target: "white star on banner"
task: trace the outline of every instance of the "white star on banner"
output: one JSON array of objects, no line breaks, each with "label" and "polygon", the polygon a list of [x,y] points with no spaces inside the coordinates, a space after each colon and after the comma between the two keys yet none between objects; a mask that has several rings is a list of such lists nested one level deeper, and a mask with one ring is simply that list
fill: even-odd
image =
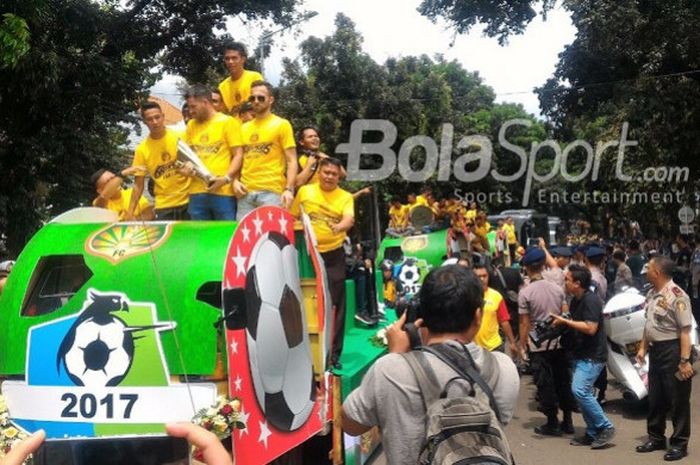
[{"label": "white star on banner", "polygon": [[238,352],[238,342],[235,340],[233,340],[230,345],[232,355],[233,354],[237,354]]},{"label": "white star on banner", "polygon": [[260,220],[258,213],[256,216],[253,220],[256,235],[262,235],[262,226],[263,222],[264,221]]},{"label": "white star on banner", "polygon": [[243,234],[243,241],[246,242],[250,242],[250,230],[247,226],[247,224],[243,224],[245,225],[241,228],[241,230]]},{"label": "white star on banner", "polygon": [[267,443],[268,439],[268,438],[271,434],[268,428],[267,422],[259,421],[260,429],[260,436],[258,440],[258,442],[260,442],[264,444],[265,448],[269,447]]},{"label": "white star on banner", "polygon": [[267,216],[268,216],[268,220],[270,223],[273,219],[273,215],[272,211],[268,211]]},{"label": "white star on banner", "polygon": [[281,232],[286,235],[288,222],[283,213],[280,217],[279,222],[280,227],[282,231]]},{"label": "white star on banner", "polygon": [[239,430],[239,438],[240,438],[245,434],[247,435],[249,432],[249,426],[248,422],[250,415],[250,413],[246,413],[244,409],[242,408],[241,407],[240,417],[241,421],[246,425],[246,428]]},{"label": "white star on banner", "polygon": [[241,391],[242,389],[242,384],[241,386],[242,380],[242,378],[238,375],[236,375],[236,379],[234,381],[234,387],[236,391]]},{"label": "white star on banner", "polygon": [[236,255],[232,257],[233,260],[236,266],[236,276],[243,275],[245,275],[245,267],[246,257],[241,255],[240,249],[238,246],[236,250]]}]

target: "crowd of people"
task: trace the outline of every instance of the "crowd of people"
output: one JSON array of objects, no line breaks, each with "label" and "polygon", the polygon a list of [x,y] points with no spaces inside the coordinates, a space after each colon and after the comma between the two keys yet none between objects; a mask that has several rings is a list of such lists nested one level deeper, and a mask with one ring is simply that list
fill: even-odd
[{"label": "crowd of people", "polygon": [[[641,454],[665,448],[664,460],[678,460],[686,455],[690,433],[690,401],[693,355],[689,340],[693,314],[700,310],[700,240],[697,247],[686,237],[680,235],[672,246],[652,240],[576,241],[569,235],[561,245],[548,246],[544,240],[526,249],[519,244],[512,216],[498,220],[494,228],[478,205],[455,198],[437,199],[429,187],[419,193],[390,199],[388,236],[400,237],[447,229],[446,264],[429,272],[417,295],[406,295],[393,275],[392,263],[381,263],[385,307],[404,307],[399,320],[388,328],[389,354],[379,359],[343,404],[343,430],[358,435],[377,425],[382,430],[384,447],[390,464],[416,463],[426,443],[428,406],[426,382],[435,384],[446,397],[466,397],[478,390],[487,394],[488,408],[502,426],[513,417],[521,379],[516,365],[529,366],[537,392],[538,409],[546,418],[534,431],[547,437],[574,433],[574,412],[580,412],[586,427],[584,435],[570,439],[572,445],[603,449],[613,443],[616,429],[605,412],[607,346],[602,312],[606,300],[629,287],[648,289],[646,312],[647,321],[637,357],[640,364],[649,359],[649,393],[648,440],[635,449]],[[156,102],[145,102],[139,111],[150,134],[137,146],[131,166],[115,172],[102,168],[90,178],[97,194],[92,205],[113,211],[122,220],[236,220],[263,204],[285,207],[296,217],[308,213],[325,264],[335,316],[330,365],[339,370],[345,323],[345,282],[349,257],[357,258],[350,270],[357,282],[374,283],[367,273],[373,266],[360,249],[347,245],[347,233],[355,222],[354,199],[369,192],[367,188],[351,194],[338,186],[346,173],[340,161],[320,151],[321,140],[315,127],[303,127],[295,134],[291,122],[273,113],[274,89],[259,73],[245,69],[246,47],[236,42],[224,46],[223,60],[230,74],[215,90],[196,83],[187,89],[183,111],[187,124],[183,134],[166,126],[162,108]],[[358,320],[375,325],[378,317],[358,299]],[[531,333],[557,327],[556,336],[539,342]],[[673,429],[667,444],[665,425],[667,413],[672,417]],[[196,159],[181,159],[182,143],[196,155]],[[153,205],[146,199],[147,177],[152,183]],[[135,178],[132,188],[122,187],[126,175]],[[2,263],[0,273],[9,273],[11,263]]]},{"label": "crowd of people", "polygon": [[[606,301],[616,294],[634,289],[646,292],[646,324],[636,357],[640,365],[648,364],[648,397],[647,440],[635,448],[639,454],[665,449],[664,460],[673,461],[686,457],[690,433],[690,397],[694,355],[690,342],[694,314],[698,309],[697,289],[700,273],[700,250],[685,236],[677,236],[675,244],[661,244],[653,240],[577,241],[572,235],[565,237],[566,244],[549,246],[542,240],[527,249],[513,266],[490,259],[488,251],[462,256],[430,271],[413,302],[414,317],[407,310],[387,331],[389,354],[374,363],[359,388],[352,392],[343,405],[343,427],[351,434],[359,434],[374,426],[388,432],[382,437],[389,464],[416,463],[422,447],[431,441],[426,417],[432,414],[423,396],[425,389],[405,353],[423,351],[431,378],[440,388],[461,373],[431,353],[436,346],[455,343],[467,348],[476,370],[492,370],[495,363],[500,376],[488,376],[488,387],[493,391],[503,425],[509,420],[517,401],[519,381],[515,365],[528,366],[536,389],[537,410],[544,415],[544,422],[533,429],[541,436],[574,435],[574,414],[579,411],[586,429],[583,435],[572,437],[570,444],[604,450],[614,442],[616,429],[605,412],[608,350],[603,311]],[[384,270],[384,304],[396,307],[404,297],[388,263]],[[450,386],[449,396],[466,396],[475,384],[473,379],[460,387]],[[398,209],[412,207],[394,204],[394,226],[407,225]],[[408,323],[414,319],[421,338],[415,339]],[[666,416],[673,420],[670,436],[666,432]],[[421,195],[431,205],[428,191]]]}]

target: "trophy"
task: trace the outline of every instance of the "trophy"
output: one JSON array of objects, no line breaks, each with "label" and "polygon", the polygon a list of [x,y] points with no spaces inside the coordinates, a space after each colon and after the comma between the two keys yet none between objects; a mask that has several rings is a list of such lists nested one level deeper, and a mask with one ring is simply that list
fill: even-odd
[{"label": "trophy", "polygon": [[184,165],[184,164],[189,162],[192,166],[196,177],[201,178],[208,186],[213,182],[215,178],[208,169],[199,157],[186,143],[181,140],[178,140],[177,145],[177,158],[180,163]]}]

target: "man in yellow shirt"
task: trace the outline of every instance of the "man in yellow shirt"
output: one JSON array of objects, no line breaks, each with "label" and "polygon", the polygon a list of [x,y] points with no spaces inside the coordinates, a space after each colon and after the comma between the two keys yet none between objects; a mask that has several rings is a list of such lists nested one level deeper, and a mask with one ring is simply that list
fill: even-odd
[{"label": "man in yellow shirt", "polygon": [[388,213],[389,217],[389,226],[386,231],[389,236],[400,237],[413,233],[413,228],[409,223],[409,205],[401,205],[399,197],[393,196],[391,200]]},{"label": "man in yellow shirt", "polygon": [[186,99],[192,119],[188,122],[184,140],[197,154],[214,178],[208,184],[199,178],[193,176],[190,189],[189,215],[194,220],[236,220],[236,202],[231,184],[232,180],[228,174],[231,169],[233,159],[241,152],[240,121],[215,110],[211,101],[211,91],[204,86],[196,84],[186,92]]},{"label": "man in yellow shirt", "polygon": [[234,191],[238,197],[238,220],[254,209],[263,205],[275,205],[289,208],[293,200],[297,168],[296,145],[291,124],[287,120],[275,115],[271,111],[274,100],[272,85],[263,81],[253,83],[250,98],[256,117],[241,126],[241,138],[243,149],[239,151],[233,161],[229,176],[233,178]]},{"label": "man in yellow shirt", "polygon": [[489,275],[488,270],[483,263],[474,263],[473,270],[475,274],[480,280],[482,284],[484,292],[484,300],[481,325],[477,334],[474,339],[474,342],[485,349],[491,351],[495,350],[504,351],[504,343],[499,333],[499,325],[509,342],[510,350],[513,356],[519,356],[518,346],[516,344],[510,321],[510,316],[502,295],[494,289],[489,287]]},{"label": "man in yellow shirt", "polygon": [[263,76],[259,72],[243,69],[247,59],[247,52],[245,46],[238,42],[229,42],[224,45],[224,54],[223,59],[230,76],[219,84],[219,90],[223,100],[224,112],[236,118],[239,113],[239,107],[249,99],[252,83],[256,81],[263,80]]},{"label": "man in yellow shirt", "polygon": [[[123,179],[110,171],[104,169],[100,169],[91,176],[91,182],[95,187],[98,194],[97,198],[93,202],[93,206],[104,208],[116,212],[120,221],[126,220],[127,213],[131,200],[133,191],[131,188],[127,189],[122,188]],[[155,217],[153,209],[145,198],[140,198],[132,219],[147,221],[151,220]]]},{"label": "man in yellow shirt", "polygon": [[504,227],[506,231],[507,241],[510,253],[511,259],[514,259],[516,250],[517,250],[519,244],[518,244],[513,217],[509,216],[506,219]]},{"label": "man in yellow shirt", "polygon": [[335,308],[334,331],[331,355],[331,364],[336,370],[341,369],[340,358],[343,344],[345,317],[345,255],[343,244],[348,230],[354,225],[354,200],[350,193],[338,187],[342,165],[338,159],[328,157],[320,161],[319,183],[309,184],[301,187],[291,207],[291,213],[298,218],[301,214],[301,208],[309,216],[325,266],[329,284],[332,303]]},{"label": "man in yellow shirt", "polygon": [[149,134],[136,148],[132,164],[132,168],[135,178],[134,186],[126,218],[132,219],[143,194],[146,174],[154,181],[155,214],[156,219],[177,221],[189,219],[188,211],[190,179],[180,172],[177,161],[177,142],[180,136],[178,132],[166,127],[164,114],[159,104],[148,100],[141,107],[142,118],[149,130]]}]

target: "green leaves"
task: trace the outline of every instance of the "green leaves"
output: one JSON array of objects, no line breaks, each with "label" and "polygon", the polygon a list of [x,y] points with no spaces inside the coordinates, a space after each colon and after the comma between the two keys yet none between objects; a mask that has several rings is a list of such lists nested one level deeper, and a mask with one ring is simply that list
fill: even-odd
[{"label": "green leaves", "polygon": [[0,24],[0,68],[14,68],[18,62],[30,49],[30,35],[28,25],[24,19],[11,13],[6,13],[2,15],[3,20]]}]

